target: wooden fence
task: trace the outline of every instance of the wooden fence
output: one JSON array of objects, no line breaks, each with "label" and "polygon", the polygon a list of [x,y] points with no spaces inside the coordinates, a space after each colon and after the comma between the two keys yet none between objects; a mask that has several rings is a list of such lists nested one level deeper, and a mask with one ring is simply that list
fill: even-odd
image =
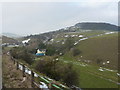
[{"label": "wooden fence", "polygon": [[[41,88],[42,86],[42,85],[38,84],[35,80],[35,76],[37,78],[41,78],[42,80],[43,81],[47,83],[43,83],[44,85],[43,86],[45,86],[42,88],[46,88],[45,87],[48,88],[48,90],[53,89],[57,90],[55,89],[60,90],[67,90],[71,89],[66,86],[53,80],[53,79],[48,78],[48,77],[37,74],[37,73],[29,68],[24,64],[20,62],[17,61],[19,60],[14,59],[11,55],[11,59],[16,66],[16,69],[19,70],[20,69],[22,71],[23,75],[23,77],[26,77],[26,74],[29,74],[31,77],[31,87],[34,88]],[[40,80],[39,82],[41,82]]]}]

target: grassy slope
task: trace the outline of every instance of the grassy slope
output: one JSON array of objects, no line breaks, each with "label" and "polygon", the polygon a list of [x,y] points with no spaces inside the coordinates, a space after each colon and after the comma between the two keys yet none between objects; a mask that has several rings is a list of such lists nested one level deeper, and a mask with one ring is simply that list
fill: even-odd
[{"label": "grassy slope", "polygon": [[[110,61],[110,63],[109,67],[116,69],[117,68],[118,56],[118,34],[117,33],[113,34],[105,35],[101,36],[97,36],[93,38],[89,38],[88,40],[82,41],[75,47],[78,48],[81,52],[81,54],[79,56],[75,57],[77,59],[90,60],[94,62],[95,63],[96,63],[98,59],[99,59],[105,62],[108,60]],[[54,43],[58,40],[64,40],[67,38],[63,37],[66,35],[64,34],[69,35],[81,35],[81,34],[85,36],[85,37],[88,36],[92,36],[102,34],[106,32],[107,31],[88,31],[88,32],[72,33],[66,33],[61,35],[61,34],[56,37],[55,39],[54,37],[54,42],[52,43]],[[78,37],[75,37],[74,40],[77,41],[81,38]],[[56,45],[59,44],[57,45],[62,45],[61,43],[63,42],[58,42],[60,43],[56,43]],[[81,55],[82,57],[82,58],[80,57]]]},{"label": "grassy slope", "polygon": [[2,43],[10,43],[10,44],[14,43],[18,43],[19,42],[15,39],[4,36],[2,36]]},{"label": "grassy slope", "polygon": [[[60,59],[64,61],[71,62],[74,64],[74,68],[76,69],[79,74],[80,79],[78,80],[80,81],[79,86],[82,88],[117,88],[117,84],[115,83],[114,83],[115,81],[116,83],[118,79],[116,73],[117,72],[113,72],[107,71],[102,72],[98,70],[99,68],[100,67],[94,64],[88,64],[88,66],[84,67],[79,65],[80,63],[84,63],[79,61],[76,59],[81,59],[86,60],[84,59],[96,61],[94,60],[98,59],[102,59],[103,61],[107,61],[105,60],[109,59],[111,64],[109,65],[111,66],[116,67],[117,63],[117,34],[112,34],[110,35],[106,35],[98,37],[96,37],[83,41],[80,42],[76,47],[81,50],[82,53],[78,56],[74,57],[72,57],[71,52],[68,53],[62,57]],[[114,82],[110,82],[112,81],[109,81],[109,79],[113,80],[114,81]],[[82,58],[79,56],[83,56]]]},{"label": "grassy slope", "polygon": [[29,76],[27,74],[27,78],[23,83],[22,80],[23,80],[22,71],[18,70],[16,70],[16,65],[13,64],[13,61],[11,61],[9,56],[5,55],[4,54],[2,58],[3,58],[2,62],[3,60],[3,67],[2,65],[3,71],[2,69],[3,73],[3,83],[4,87],[9,88],[31,88],[31,81]]},{"label": "grassy slope", "polygon": [[[84,37],[86,37],[94,35],[102,34],[106,31],[101,31],[97,30],[99,31],[94,31],[80,32],[75,32],[67,33],[63,33],[56,36],[58,37],[54,37],[54,41],[65,40],[67,38],[63,36],[68,35],[84,35]],[[79,37],[74,37],[75,40],[79,40],[81,38]]]},{"label": "grassy slope", "polygon": [[[104,61],[105,63],[108,59],[110,62],[110,66],[113,68],[117,68],[118,56],[118,47],[117,34],[112,34],[110,35],[106,35],[98,37],[96,37],[89,39],[85,41],[81,41],[79,45],[77,45],[77,47],[81,52],[81,53],[79,57],[78,55],[78,59],[79,58],[82,59],[92,60],[96,62],[97,59],[100,59]],[[84,57],[81,58],[80,56],[82,56]]]},{"label": "grassy slope", "polygon": [[77,70],[79,76],[79,80],[80,84],[79,82],[79,87],[84,88],[116,88],[117,86],[117,84],[112,82],[107,79],[109,79],[114,80],[112,81],[117,82],[118,78],[117,77],[116,72],[112,72],[106,71],[102,72],[98,70],[100,68],[97,66],[88,64],[86,65],[88,66],[84,67],[79,64],[85,64],[85,63],[77,61],[74,60],[76,59],[69,59],[72,58],[68,56],[64,56],[59,59],[61,60],[65,63],[68,62],[66,63],[71,63],[69,62],[73,63],[74,69]]}]

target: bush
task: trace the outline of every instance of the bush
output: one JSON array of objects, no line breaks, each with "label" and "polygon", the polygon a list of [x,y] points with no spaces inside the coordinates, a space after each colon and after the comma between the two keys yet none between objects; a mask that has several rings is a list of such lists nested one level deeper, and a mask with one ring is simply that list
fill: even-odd
[{"label": "bush", "polygon": [[68,64],[66,71],[65,69],[65,71],[66,75],[65,73],[64,79],[63,79],[65,83],[69,86],[74,85],[78,85],[78,75],[76,71],[71,67],[70,69]]},{"label": "bush", "polygon": [[38,46],[39,49],[45,49],[46,47],[46,45],[45,44],[41,42]]},{"label": "bush", "polygon": [[101,59],[97,59],[96,62],[98,65],[102,65],[103,63],[102,64],[103,60]]},{"label": "bush", "polygon": [[21,59],[25,61],[26,63],[31,64],[32,64],[33,60],[33,58],[34,58],[32,54],[28,53],[27,49],[23,47],[16,47],[14,48],[10,51],[12,56],[17,59]]},{"label": "bush", "polygon": [[74,39],[72,38],[68,38],[65,42],[64,48],[70,50],[74,45]]},{"label": "bush", "polygon": [[54,46],[52,45],[47,45],[46,50],[46,55],[51,56],[56,54],[56,50]]},{"label": "bush", "polygon": [[75,48],[75,49],[72,50],[73,57],[74,56],[76,56],[80,54],[82,52],[80,50]]}]

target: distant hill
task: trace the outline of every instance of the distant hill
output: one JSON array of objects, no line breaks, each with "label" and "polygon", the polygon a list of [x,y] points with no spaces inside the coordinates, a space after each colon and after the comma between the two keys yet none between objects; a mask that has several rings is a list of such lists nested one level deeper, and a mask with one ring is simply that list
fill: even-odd
[{"label": "distant hill", "polygon": [[7,43],[14,44],[12,43],[18,44],[18,41],[15,39],[4,36],[2,36],[2,43]]},{"label": "distant hill", "polygon": [[21,36],[16,34],[10,33],[2,33],[2,35],[12,38],[19,38],[23,36]]},{"label": "distant hill", "polygon": [[85,30],[111,30],[109,31],[113,30],[111,31],[117,31],[118,29],[119,28],[115,25],[114,25],[107,23],[91,23],[85,22],[87,23],[79,23],[75,24],[75,27],[78,28]]},{"label": "distant hill", "polygon": [[91,22],[85,22],[87,23],[83,22],[85,23],[78,23],[73,26],[68,27],[64,28],[54,31],[41,34],[33,35],[32,35],[25,37],[25,39],[32,38],[38,38],[44,40],[48,39],[48,40],[52,38],[54,35],[62,33],[77,32],[79,32],[87,30],[98,30],[105,31],[103,30],[108,31],[118,31],[118,26],[112,24],[106,23],[99,23],[93,22],[95,23]]}]

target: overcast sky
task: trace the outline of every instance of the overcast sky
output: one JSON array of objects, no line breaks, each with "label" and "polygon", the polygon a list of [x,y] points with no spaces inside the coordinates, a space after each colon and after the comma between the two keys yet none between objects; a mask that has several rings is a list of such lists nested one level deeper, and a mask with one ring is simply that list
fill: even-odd
[{"label": "overcast sky", "polygon": [[[83,0],[81,1],[83,2],[36,2],[38,3],[32,2],[20,2],[14,3],[16,2],[4,3],[2,5],[2,24],[3,32],[8,32],[17,34],[21,35],[25,35],[36,34],[51,31],[57,30],[62,28],[74,25],[79,22],[105,22],[117,25],[118,23],[118,2],[115,0],[109,0],[109,3],[108,0],[103,0],[108,2],[97,2],[94,0],[91,1],[95,1],[93,2],[90,1],[92,0],[86,0],[84,3]],[[1,8],[1,4],[0,6]]]}]

